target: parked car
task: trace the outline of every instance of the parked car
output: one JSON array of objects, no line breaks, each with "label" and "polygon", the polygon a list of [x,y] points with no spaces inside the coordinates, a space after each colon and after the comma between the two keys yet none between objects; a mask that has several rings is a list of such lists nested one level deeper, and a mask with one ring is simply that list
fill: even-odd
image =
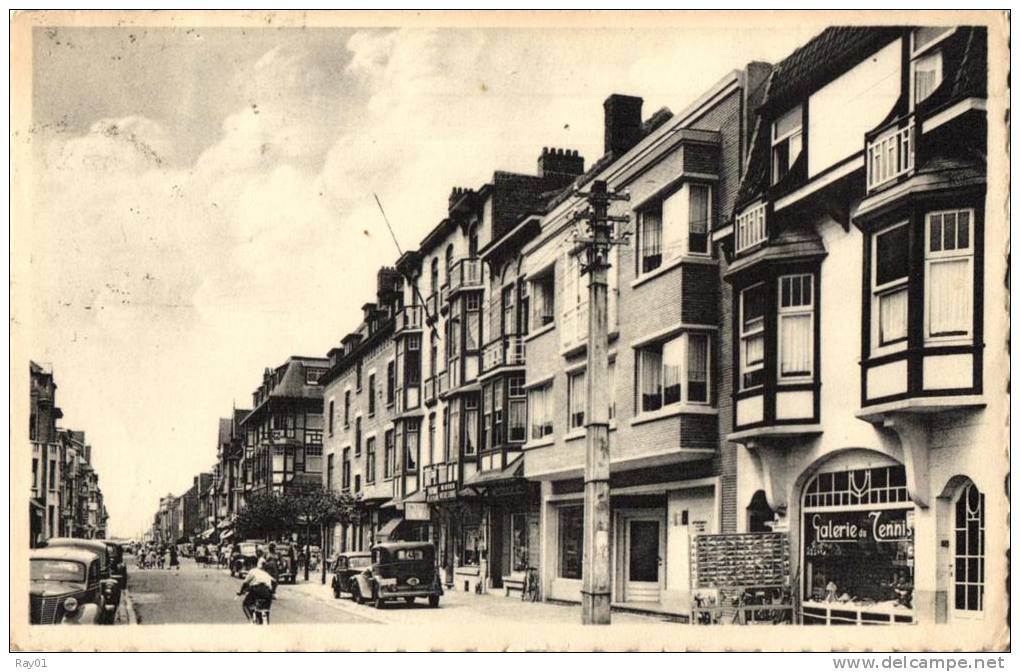
[{"label": "parked car", "polygon": [[[100,587],[104,594],[103,604],[105,612],[103,616],[104,622],[112,623],[121,598],[120,574],[115,572],[114,565],[113,551],[110,546],[102,540],[61,537],[50,538],[46,543],[47,548],[78,548],[93,552],[98,557]],[[126,579],[126,569],[124,569],[124,575]]]},{"label": "parked car", "polygon": [[102,587],[101,558],[91,550],[79,548],[58,546],[33,549],[29,554],[30,574],[30,624],[97,624],[105,622],[105,592]]},{"label": "parked car", "polygon": [[276,543],[275,548],[278,565],[278,581],[282,583],[290,583],[292,584],[296,582],[297,566],[296,552],[292,544],[286,543]]},{"label": "parked car", "polygon": [[247,540],[239,544],[239,551],[232,556],[230,560],[230,568],[231,576],[235,576],[239,578],[244,578],[248,571],[256,565],[258,558],[258,552],[262,549],[266,542],[254,540]]},{"label": "parked car", "polygon": [[358,552],[356,553],[341,553],[334,560],[330,568],[332,574],[331,587],[335,598],[340,598],[342,593],[350,593],[353,599],[354,592],[352,579],[355,575],[368,569],[372,565],[371,553]]},{"label": "parked car", "polygon": [[124,558],[125,550],[123,543],[116,540],[104,539],[102,540],[107,546],[111,560],[111,573],[113,578],[117,579],[120,589],[124,590],[127,586],[128,575],[127,566]]},{"label": "parked car", "polygon": [[419,597],[426,597],[430,607],[437,608],[443,591],[435,565],[435,548],[431,543],[411,542],[395,542],[374,545],[371,549],[371,565],[361,573],[355,574],[352,586],[352,597],[358,604],[370,599],[376,608],[383,609],[387,601],[402,599],[411,604]]}]

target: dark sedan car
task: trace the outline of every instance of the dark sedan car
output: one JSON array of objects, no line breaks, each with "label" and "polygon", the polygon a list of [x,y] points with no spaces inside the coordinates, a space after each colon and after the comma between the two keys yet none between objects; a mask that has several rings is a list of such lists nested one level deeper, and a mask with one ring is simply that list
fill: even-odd
[{"label": "dark sedan car", "polygon": [[98,558],[100,587],[104,594],[103,604],[104,608],[103,621],[107,623],[112,623],[121,597],[121,586],[115,567],[114,558],[110,546],[102,540],[65,537],[50,538],[46,543],[46,548],[77,548],[93,552]]},{"label": "dark sedan car", "polygon": [[66,624],[70,625],[103,623],[106,611],[105,594],[101,586],[100,557],[93,552],[85,549],[66,547],[33,549],[29,555],[30,573],[30,624]]},{"label": "dark sedan car", "polygon": [[341,553],[335,560],[331,568],[332,577],[331,586],[335,598],[340,598],[342,593],[349,593],[353,596],[354,592],[352,579],[355,575],[365,571],[372,563],[370,553],[361,552]]},{"label": "dark sedan car", "polygon": [[427,598],[430,607],[438,607],[443,591],[435,564],[435,548],[431,543],[409,542],[376,544],[371,550],[371,566],[364,571],[354,575],[352,585],[354,601],[361,603],[368,599],[372,600],[376,608],[382,609],[387,602],[400,599],[412,604],[418,596]]}]

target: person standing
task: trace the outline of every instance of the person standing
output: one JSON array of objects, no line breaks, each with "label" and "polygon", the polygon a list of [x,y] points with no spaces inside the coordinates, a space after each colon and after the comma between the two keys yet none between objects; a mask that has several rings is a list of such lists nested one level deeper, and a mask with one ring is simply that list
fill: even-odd
[{"label": "person standing", "polygon": [[171,545],[169,553],[169,569],[176,569],[179,573],[180,567],[178,552],[176,546]]}]

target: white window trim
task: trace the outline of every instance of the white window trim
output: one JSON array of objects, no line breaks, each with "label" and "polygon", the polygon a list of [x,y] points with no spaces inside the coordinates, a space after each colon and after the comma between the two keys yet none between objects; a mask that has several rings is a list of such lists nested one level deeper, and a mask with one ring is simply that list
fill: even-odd
[{"label": "white window trim", "polygon": [[[771,124],[771,142],[769,159],[770,161],[770,184],[776,184],[778,180],[776,173],[775,158],[775,151],[777,146],[787,141],[795,135],[801,135],[801,148],[800,152],[803,152],[804,146],[804,119],[803,104],[798,104],[777,117]],[[800,117],[798,125],[781,136],[776,136],[776,131],[779,119],[794,111],[795,109],[800,111]],[[792,167],[796,160],[796,157],[791,157],[789,167]]]},{"label": "white window trim", "polygon": [[[779,276],[776,283],[777,301],[777,326],[776,330],[777,352],[776,377],[778,382],[783,383],[812,382],[815,377],[815,327],[817,299],[816,276],[812,273],[796,273]],[[810,317],[809,330],[810,338],[809,373],[802,375],[792,375],[784,376],[782,372],[782,320],[784,316],[799,316],[807,313]],[[782,278],[800,278],[808,276],[811,280],[811,303],[806,306],[802,305],[794,307],[782,308]]]},{"label": "white window trim", "polygon": [[946,26],[944,32],[927,44],[920,48],[915,48],[916,29],[911,31],[910,42],[911,58],[921,55],[930,50],[943,41],[958,31],[956,26]]},{"label": "white window trim", "polygon": [[905,277],[880,285],[876,285],[877,273],[877,238],[899,227],[910,227],[909,220],[904,220],[889,225],[873,232],[871,242],[871,258],[869,262],[871,266],[871,323],[870,327],[871,339],[871,356],[876,357],[906,349],[909,339],[909,294],[908,301],[907,322],[908,334],[907,338],[883,346],[880,341],[880,331],[881,319],[878,296],[903,287],[909,287],[909,272]]},{"label": "white window trim", "polygon": [[[765,203],[762,201],[749,206],[745,208],[737,215],[734,227],[734,252],[739,254],[756,247],[764,242],[768,237],[768,223]],[[741,246],[740,242],[741,220],[745,220],[750,223],[758,218],[759,212],[762,220],[762,235],[761,237]]]},{"label": "white window trim", "polygon": [[[971,318],[967,326],[967,332],[963,335],[934,336],[930,334],[931,266],[941,261],[966,259],[968,263],[968,296],[973,297],[974,285],[974,260],[975,214],[973,207],[926,212],[924,220],[924,243],[925,247],[924,270],[925,274],[924,313],[924,343],[951,344],[971,344],[973,340],[973,325],[975,306],[972,298],[970,302]],[[936,214],[969,212],[969,235],[967,248],[948,251],[930,252],[930,217]]]},{"label": "white window trim", "polygon": [[742,391],[750,389],[756,389],[763,386],[745,387],[744,382],[745,374],[764,369],[764,355],[761,363],[753,368],[748,368],[744,360],[746,350],[743,344],[748,337],[764,334],[765,326],[764,312],[761,321],[761,326],[753,330],[745,331],[744,310],[744,299],[745,293],[759,286],[764,286],[765,282],[758,282],[740,290],[739,299],[739,334],[738,373],[738,388]]},{"label": "white window trim", "polygon": [[540,392],[546,395],[552,395],[554,390],[553,379],[551,378],[542,384],[524,388],[527,396],[527,437],[525,444],[532,442],[538,443],[554,437],[556,432],[555,413],[555,406],[554,399],[546,402],[551,411],[547,419],[551,428],[550,432],[538,438],[532,437],[532,432],[534,413],[534,395]]},{"label": "white window trim", "polygon": [[[700,182],[688,182],[683,186],[687,191],[687,234],[685,238],[685,243],[684,254],[689,256],[702,258],[711,257],[712,251],[711,231],[714,214],[715,198],[714,189],[713,185]],[[706,252],[691,251],[690,247],[690,226],[691,220],[690,216],[691,208],[691,187],[702,187],[708,190],[708,201],[706,227]]]},{"label": "white window trim", "polygon": [[[670,410],[687,407],[712,408],[711,402],[713,389],[712,380],[712,336],[711,332],[694,331],[675,334],[657,341],[643,343],[640,347],[634,347],[635,355],[636,386],[637,392],[635,399],[634,420],[643,420],[647,415],[651,420],[664,414],[671,415]],[[641,359],[642,350],[654,345],[662,345],[675,340],[682,340],[682,355],[680,363],[681,397],[679,401],[660,405],[660,408],[652,411],[645,411],[641,409],[642,372]],[[692,401],[688,399],[689,385],[689,337],[692,333],[696,335],[701,335],[707,337],[706,368],[706,401]],[[660,361],[660,368],[664,365]]]},{"label": "white window trim", "polygon": [[579,431],[583,432],[589,419],[587,416],[587,398],[584,399],[584,407],[583,411],[585,415],[584,422],[581,426],[572,427],[572,390],[574,386],[572,382],[575,377],[580,376],[584,376],[583,393],[586,397],[587,385],[587,372],[586,367],[582,365],[568,372],[566,384],[567,392],[567,402],[566,406],[567,414],[567,418],[566,427],[568,431],[567,438],[571,438],[571,434]]}]

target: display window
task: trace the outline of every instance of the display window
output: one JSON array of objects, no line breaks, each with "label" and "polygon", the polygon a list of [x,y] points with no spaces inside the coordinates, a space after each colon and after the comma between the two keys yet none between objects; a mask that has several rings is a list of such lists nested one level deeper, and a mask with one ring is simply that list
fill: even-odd
[{"label": "display window", "polygon": [[513,572],[523,572],[527,570],[528,566],[528,537],[527,518],[525,513],[515,513],[511,515],[511,560]]},{"label": "display window", "polygon": [[913,623],[914,547],[914,508],[907,491],[905,468],[897,465],[819,473],[809,482],[804,495],[803,522],[803,579],[802,614],[804,623],[845,624],[870,623]]},{"label": "display window", "polygon": [[582,579],[583,547],[583,506],[567,506],[559,508],[559,530],[558,534],[559,552],[559,558],[558,577],[568,579]]}]

